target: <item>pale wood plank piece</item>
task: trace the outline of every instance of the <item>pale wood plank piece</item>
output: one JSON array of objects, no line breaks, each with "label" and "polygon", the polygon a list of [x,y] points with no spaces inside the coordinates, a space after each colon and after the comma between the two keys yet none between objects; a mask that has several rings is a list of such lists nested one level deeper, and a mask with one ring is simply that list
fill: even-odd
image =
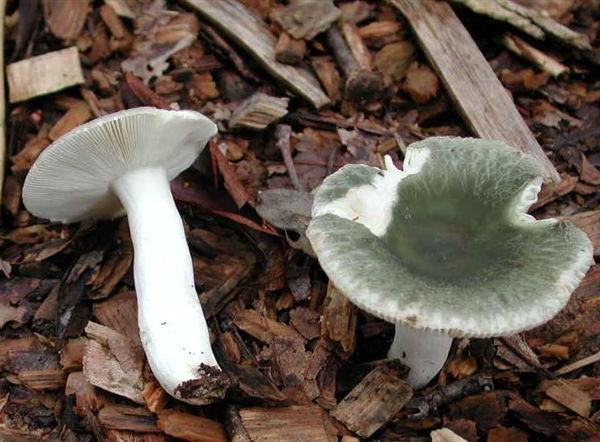
[{"label": "pale wood plank piece", "polygon": [[318,108],[330,104],[330,100],[321,88],[316,78],[307,70],[277,62],[275,58],[275,50],[276,40],[263,21],[254,16],[246,7],[236,0],[180,0],[185,4],[196,11],[204,18],[216,26],[225,34],[246,50],[272,75],[294,92],[308,100],[314,107]]},{"label": "pale wood plank piece", "polygon": [[469,34],[451,8],[446,2],[429,0],[389,0],[406,18],[431,64],[437,71],[468,126],[481,138],[500,140],[534,157],[541,166],[545,182],[560,182],[560,177],[529,129],[508,93],[503,86]]},{"label": "pale wood plank piece", "polygon": [[271,442],[281,441],[294,442],[329,442],[323,423],[323,411],[317,407],[312,405],[305,406],[294,406],[279,408],[273,408],[253,407],[241,409],[239,412],[243,425],[252,441]]},{"label": "pale wood plank piece", "polygon": [[62,50],[51,52],[10,64],[6,68],[7,77],[9,88],[9,101],[14,103],[54,92],[76,85],[84,83],[77,47],[73,46]]}]

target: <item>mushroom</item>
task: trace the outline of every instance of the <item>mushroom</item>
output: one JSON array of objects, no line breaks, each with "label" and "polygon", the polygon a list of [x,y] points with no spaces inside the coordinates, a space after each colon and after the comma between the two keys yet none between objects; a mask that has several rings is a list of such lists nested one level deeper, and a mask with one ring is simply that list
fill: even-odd
[{"label": "mushroom", "polygon": [[[127,214],[134,250],[134,274],[137,299],[140,336],[151,370],[162,387],[171,395],[188,403],[203,404],[222,397],[227,379],[219,367],[211,348],[209,332],[195,288],[192,262],[182,223],[170,190],[169,181],[191,165],[217,130],[216,125],[203,115],[193,111],[173,111],[142,107],[109,114],[78,127],[57,140],[41,153],[26,178],[23,191],[23,204],[35,216],[65,223],[113,218]],[[203,389],[203,398],[191,397],[195,389]]]},{"label": "mushroom", "polygon": [[334,285],[357,306],[378,317],[396,324],[395,337],[387,357],[399,359],[410,368],[408,382],[415,388],[422,388],[440,371],[447,357],[454,337],[489,337],[515,334],[546,322],[563,308],[593,262],[592,244],[586,235],[570,223],[549,219],[538,221],[526,212],[535,201],[542,184],[541,171],[532,158],[497,141],[435,137],[409,145],[401,172],[387,156],[384,170],[363,165],[347,165],[327,178],[316,192],[307,236],[322,267]]}]

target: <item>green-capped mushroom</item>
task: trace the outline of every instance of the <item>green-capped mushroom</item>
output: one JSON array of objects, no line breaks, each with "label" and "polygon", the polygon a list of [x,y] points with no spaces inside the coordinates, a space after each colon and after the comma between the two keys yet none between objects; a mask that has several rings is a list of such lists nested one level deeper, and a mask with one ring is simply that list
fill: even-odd
[{"label": "green-capped mushroom", "polygon": [[436,137],[409,145],[402,171],[396,169],[388,156],[385,170],[362,165],[347,165],[326,179],[316,193],[307,235],[322,267],[336,287],[358,306],[376,316],[396,324],[396,336],[387,356],[402,360],[411,370],[408,381],[416,388],[426,385],[440,370],[447,357],[453,337],[483,337],[511,335],[546,322],[563,308],[593,261],[592,245],[586,235],[572,224],[553,220],[536,220],[526,212],[536,200],[542,181],[540,169],[530,157],[496,141],[441,137]]}]

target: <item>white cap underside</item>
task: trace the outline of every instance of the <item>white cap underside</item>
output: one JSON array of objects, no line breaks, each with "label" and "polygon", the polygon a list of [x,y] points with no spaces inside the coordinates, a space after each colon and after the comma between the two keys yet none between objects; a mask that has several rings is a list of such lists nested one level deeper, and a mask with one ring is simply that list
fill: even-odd
[{"label": "white cap underside", "polygon": [[110,189],[111,183],[130,170],[147,167],[164,167],[170,180],[190,166],[217,130],[215,124],[199,112],[162,110],[149,107],[141,107],[118,112],[96,119],[77,128],[63,136],[43,151],[32,167],[25,181],[23,192],[24,205],[34,215],[56,221],[71,222],[89,219],[111,218],[123,214],[121,204]]}]

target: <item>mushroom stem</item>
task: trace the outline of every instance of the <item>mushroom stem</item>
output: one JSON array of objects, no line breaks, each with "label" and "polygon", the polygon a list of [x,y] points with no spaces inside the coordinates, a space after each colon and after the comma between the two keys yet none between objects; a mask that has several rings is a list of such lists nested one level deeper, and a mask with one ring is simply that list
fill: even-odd
[{"label": "mushroom stem", "polygon": [[[134,249],[134,272],[138,309],[138,321],[141,341],[153,374],[164,389],[175,398],[183,399],[177,389],[185,382],[198,379],[201,364],[219,369],[211,347],[208,327],[195,288],[192,260],[188,247],[181,218],[178,212],[170,190],[167,174],[163,167],[136,169],[125,174],[112,183],[112,187],[126,210]],[[195,403],[199,401],[182,399],[188,403]]]},{"label": "mushroom stem", "polygon": [[452,337],[442,334],[424,330],[417,329],[396,323],[394,340],[389,350],[388,355],[388,359],[398,359],[411,370],[406,381],[415,389],[422,388],[430,382],[442,368],[447,358],[453,339]]}]

